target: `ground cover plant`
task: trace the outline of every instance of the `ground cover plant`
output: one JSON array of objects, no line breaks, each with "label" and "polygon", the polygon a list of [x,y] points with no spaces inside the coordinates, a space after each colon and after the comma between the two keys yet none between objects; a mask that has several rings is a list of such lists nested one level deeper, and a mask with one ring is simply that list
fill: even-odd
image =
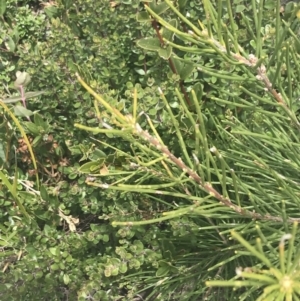
[{"label": "ground cover plant", "polygon": [[[293,2],[283,5],[278,1],[190,1],[164,1],[158,2],[126,1],[121,2],[63,1],[55,3],[27,3],[1,2],[3,55],[1,76],[3,83],[1,107],[1,239],[1,298],[7,300],[299,300],[298,238],[297,225],[299,218],[298,152],[299,44],[299,6]],[[43,34],[31,35],[32,18],[28,15],[36,12],[44,23]],[[12,22],[13,10],[21,11],[17,24]]]}]

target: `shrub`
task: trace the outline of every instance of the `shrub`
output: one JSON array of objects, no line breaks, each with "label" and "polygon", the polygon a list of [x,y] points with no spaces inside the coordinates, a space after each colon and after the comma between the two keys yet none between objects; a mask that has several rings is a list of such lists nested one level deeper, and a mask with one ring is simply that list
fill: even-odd
[{"label": "shrub", "polygon": [[[260,2],[261,7],[241,1],[233,7],[220,1],[188,1],[148,3],[133,1],[127,5],[115,2],[66,1],[44,7],[45,27],[31,41],[29,32],[17,39],[19,27],[9,23],[9,12],[2,9],[5,25],[0,37],[9,36],[2,81],[11,82],[16,70],[26,70],[33,78],[25,89],[47,93],[28,100],[24,117],[16,118],[9,109],[22,106],[7,100],[19,98],[8,85],[4,93],[7,106],[3,106],[0,152],[3,168],[0,174],[3,187],[1,191],[1,241],[3,262],[0,289],[2,299],[9,300],[137,300],[232,300],[243,299],[280,300],[298,299],[297,244],[296,224],[291,228],[292,221],[298,221],[297,148],[297,87],[298,7],[289,3],[281,14],[279,1]],[[77,84],[75,71],[88,83],[84,86],[91,94]],[[286,241],[290,241],[286,253],[284,249]],[[227,286],[233,286],[238,292],[232,292]]]},{"label": "shrub", "polygon": [[[185,97],[177,90],[178,107],[171,106],[161,87],[159,93],[164,103],[170,123],[169,134],[174,133],[178,142],[175,148],[171,140],[164,140],[148,117],[150,133],[139,125],[138,106],[140,102],[135,91],[132,115],[124,115],[94,92],[78,77],[84,86],[111,115],[110,119],[96,127],[76,126],[94,133],[116,135],[131,143],[134,156],[128,154],[129,166],[123,166],[124,177],[108,178],[106,182],[94,180],[89,185],[113,191],[137,192],[155,196],[160,200],[167,201],[162,216],[139,220],[119,217],[112,224],[129,229],[158,222],[173,230],[174,240],[170,236],[166,249],[169,254],[165,253],[156,274],[160,279],[148,276],[146,282],[153,290],[148,298],[155,296],[155,300],[197,300],[204,299],[219,300],[224,296],[224,300],[245,300],[249,298],[260,300],[299,300],[299,291],[297,237],[298,208],[297,154],[299,123],[297,117],[297,97],[298,93],[296,81],[298,37],[291,29],[297,29],[299,8],[293,5],[288,21],[282,20],[279,0],[276,4],[266,3],[266,9],[275,12],[272,19],[263,19],[263,6],[259,7],[259,14],[254,19],[255,29],[252,33],[251,48],[239,43],[234,16],[231,6],[223,7],[219,1],[216,10],[210,1],[203,2],[207,18],[197,27],[187,19],[171,1],[167,0],[160,5],[167,5],[177,15],[178,23],[161,16],[163,10],[153,4],[144,5],[150,16],[174,34],[158,33],[159,43],[152,37],[141,40],[139,44],[150,51],[168,52],[170,56],[165,58],[175,65],[179,81],[189,80],[189,76],[201,80],[193,74],[199,71],[211,77],[205,84],[210,93],[203,94],[204,87],[197,85],[191,92],[193,103],[187,103]],[[242,12],[247,6],[236,6],[240,25],[250,31],[247,18]],[[203,281],[210,287],[220,286],[221,290],[204,290]],[[168,202],[170,195],[178,208],[171,210]],[[214,114],[215,106],[214,102],[222,108],[222,114]],[[90,174],[91,170],[85,169],[98,163],[91,162],[81,168]],[[253,3],[247,8],[255,14],[257,9]],[[234,287],[239,295],[233,294],[225,287]],[[182,120],[189,120],[189,126],[183,127]],[[138,19],[145,21],[148,17],[143,13]],[[182,247],[183,240],[188,234],[189,241]],[[181,29],[176,26],[182,22],[187,25]],[[107,176],[113,175],[115,171],[108,169]],[[253,234],[259,237],[253,242]],[[290,243],[285,251],[286,240]],[[190,70],[187,77],[181,76]],[[202,98],[197,98],[196,89]],[[136,275],[131,278],[138,281]]]}]

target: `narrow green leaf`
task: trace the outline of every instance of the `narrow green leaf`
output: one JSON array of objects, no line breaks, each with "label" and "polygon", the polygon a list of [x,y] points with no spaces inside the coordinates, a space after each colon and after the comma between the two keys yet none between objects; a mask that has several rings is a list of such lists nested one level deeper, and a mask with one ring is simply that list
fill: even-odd
[{"label": "narrow green leaf", "polygon": [[[7,103],[14,103],[22,100],[21,96],[17,95],[19,96],[14,96],[1,100],[2,102]],[[24,95],[26,99],[26,100],[30,98],[39,96],[40,95],[45,93],[45,91],[38,91],[34,92],[26,92]]]},{"label": "narrow green leaf", "polygon": [[236,8],[236,13],[239,13],[245,10],[247,8],[243,5],[237,5]]},{"label": "narrow green leaf", "polygon": [[47,191],[47,190],[44,185],[41,185],[40,190],[40,194],[43,200],[45,201],[49,201],[49,195]]},{"label": "narrow green leaf", "polygon": [[73,1],[69,0],[65,0],[64,2],[63,0],[63,4],[66,9],[72,8],[70,7],[73,5]]},{"label": "narrow green leaf", "polygon": [[90,158],[94,160],[96,160],[102,158],[106,158],[107,156],[103,151],[97,148],[96,148],[93,153],[91,157]]},{"label": "narrow green leaf", "polygon": [[21,96],[15,96],[5,99],[1,100],[2,102],[7,103],[13,103],[18,102],[22,100]]},{"label": "narrow green leaf", "polygon": [[0,145],[0,159],[4,162],[6,162],[6,158],[3,144],[1,142]]},{"label": "narrow green leaf", "polygon": [[45,93],[47,91],[33,91],[29,92],[26,92],[25,94],[25,98],[28,99],[34,97],[36,97],[40,95]]},{"label": "narrow green leaf", "polygon": [[172,53],[172,48],[171,46],[167,46],[167,48],[160,48],[158,52],[159,56],[166,60],[169,59]]},{"label": "narrow green leaf", "polygon": [[11,37],[7,37],[7,42],[6,40],[5,44],[7,48],[10,52],[14,52],[16,48],[16,45],[14,41]]},{"label": "narrow green leaf", "polygon": [[146,39],[142,39],[138,41],[137,40],[137,45],[142,48],[147,50],[154,51],[159,51],[160,47],[161,49],[160,40],[159,42],[158,38],[144,38]]},{"label": "narrow green leaf", "polygon": [[35,147],[40,143],[43,138],[43,136],[41,135],[37,135],[39,136],[36,136],[32,142],[32,146]]},{"label": "narrow green leaf", "polygon": [[7,228],[6,227],[5,232],[1,231],[0,240],[0,245],[4,247],[9,247],[13,245],[11,241],[17,234],[17,233],[18,232],[14,231],[8,235],[8,233],[9,233]]},{"label": "narrow green leaf", "polygon": [[27,117],[33,115],[33,112],[30,110],[29,110],[22,106],[17,105],[15,106],[14,107],[14,112],[15,116]]},{"label": "narrow green leaf", "polygon": [[179,8],[181,10],[185,8],[187,1],[188,0],[178,0]]},{"label": "narrow green leaf", "polygon": [[48,17],[50,19],[52,19],[55,15],[56,17],[57,11],[58,13],[58,8],[54,6],[48,6],[50,7],[46,7],[45,6],[44,11]]},{"label": "narrow green leaf", "polygon": [[5,240],[1,241],[0,239],[0,246],[2,247],[6,247],[10,246],[9,242],[8,242]]},{"label": "narrow green leaf", "polygon": [[273,268],[271,261],[266,257],[264,253],[261,252],[254,247],[240,235],[235,231],[231,231],[231,235],[243,245],[251,254],[255,256],[259,259],[266,265],[271,268]]},{"label": "narrow green leaf", "polygon": [[40,134],[40,130],[38,128],[35,124],[31,122],[26,122],[28,123],[25,123],[26,128],[33,134],[36,135]]},{"label": "narrow green leaf", "polygon": [[45,122],[40,114],[35,114],[34,117],[34,122],[37,127],[40,127],[44,129],[45,131],[48,130],[48,124]]},{"label": "narrow green leaf", "polygon": [[194,65],[192,64],[185,64],[184,67],[182,67],[179,73],[180,77],[182,80],[186,80],[193,72],[194,68]]},{"label": "narrow green leaf", "polygon": [[[172,41],[174,36],[174,32],[170,30],[166,29],[168,28],[163,28],[162,31],[162,37],[169,41]],[[175,19],[174,19],[170,21],[169,24],[174,27],[177,28],[178,24],[177,20]]]},{"label": "narrow green leaf", "polygon": [[103,165],[105,160],[104,159],[100,159],[95,162],[88,162],[84,164],[79,168],[79,172],[84,173],[89,173],[97,171],[101,170],[100,169]]},{"label": "narrow green leaf", "polygon": [[[0,101],[0,104],[13,120],[20,131],[23,138],[28,148],[32,161],[34,167],[37,171],[37,165],[34,153],[33,152],[32,147],[27,136],[23,126],[22,126],[17,118],[12,112],[6,105],[6,104]],[[36,184],[38,188],[39,186],[39,177],[37,172],[36,174]]]},{"label": "narrow green leaf", "polygon": [[7,124],[8,123],[4,120],[0,125],[0,128],[4,129],[5,127],[6,129]]},{"label": "narrow green leaf", "polygon": [[201,101],[203,93],[203,88],[201,83],[200,82],[196,83],[193,87],[193,89],[196,95],[197,100],[200,101]]},{"label": "narrow green leaf", "polygon": [[17,195],[14,190],[13,187],[6,176],[1,170],[0,172],[0,178],[2,181],[4,185],[9,191],[12,195],[17,205],[24,216],[25,216],[29,219],[30,218],[28,213],[26,211],[24,207],[18,198]]},{"label": "narrow green leaf", "polygon": [[172,57],[172,60],[176,70],[177,74],[180,74],[181,70],[184,65],[182,62],[175,57]]},{"label": "narrow green leaf", "polygon": [[18,32],[18,27],[16,26],[13,31],[12,34],[13,40],[14,38],[15,43],[19,43],[18,42],[20,38],[19,31]]},{"label": "narrow green leaf", "polygon": [[13,195],[17,195],[17,191],[18,177],[18,168],[16,163],[15,166],[15,175],[14,177],[12,189],[13,189]]},{"label": "narrow green leaf", "polygon": [[161,4],[156,5],[156,2],[151,2],[150,5],[149,5],[152,10],[158,15],[162,14],[163,13],[167,10],[169,9],[169,7],[167,3],[165,2],[159,3]]},{"label": "narrow green leaf", "polygon": [[3,16],[6,10],[7,5],[6,0],[0,0],[0,17],[4,17]]},{"label": "narrow green leaf", "polygon": [[138,22],[147,22],[151,21],[150,15],[145,11],[137,13],[136,18]]},{"label": "narrow green leaf", "polygon": [[159,277],[165,277],[169,272],[169,268],[166,264],[165,266],[163,266],[159,268],[158,269],[156,273],[156,276]]}]

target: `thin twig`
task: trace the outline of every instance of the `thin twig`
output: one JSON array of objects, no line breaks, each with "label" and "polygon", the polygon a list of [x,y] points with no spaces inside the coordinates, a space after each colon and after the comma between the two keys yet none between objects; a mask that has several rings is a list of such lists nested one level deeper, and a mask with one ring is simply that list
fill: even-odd
[{"label": "thin twig", "polygon": [[[237,205],[233,203],[231,199],[222,195],[208,182],[204,182],[198,174],[187,166],[182,160],[181,158],[178,158],[173,155],[166,146],[161,144],[158,139],[150,135],[148,131],[143,130],[137,122],[135,128],[137,134],[153,146],[158,150],[164,154],[177,166],[188,174],[190,178],[194,180],[199,186],[201,188],[209,194],[216,198],[223,205],[230,208],[240,215],[256,220],[267,220],[277,222],[284,222],[283,218],[276,216],[272,216],[268,214],[265,215],[244,209]],[[300,222],[300,218],[288,218],[287,222],[291,223],[296,222]]]}]

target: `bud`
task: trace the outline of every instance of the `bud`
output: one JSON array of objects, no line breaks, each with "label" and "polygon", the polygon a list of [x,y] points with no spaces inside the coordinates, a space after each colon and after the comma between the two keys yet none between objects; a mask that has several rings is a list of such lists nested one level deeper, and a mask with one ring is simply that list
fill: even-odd
[{"label": "bud", "polygon": [[23,72],[17,71],[16,74],[17,79],[16,80],[14,83],[14,87],[17,89],[19,89],[21,86],[24,87],[28,85],[31,79],[31,77],[27,72]]}]

